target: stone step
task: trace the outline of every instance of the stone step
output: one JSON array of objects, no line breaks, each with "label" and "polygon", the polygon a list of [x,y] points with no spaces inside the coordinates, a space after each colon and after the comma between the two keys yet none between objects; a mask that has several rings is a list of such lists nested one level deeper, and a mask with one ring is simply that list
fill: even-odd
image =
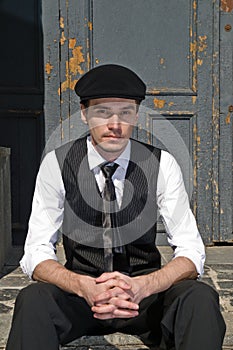
[{"label": "stone step", "polygon": [[103,349],[108,350],[118,350],[116,349],[123,350],[144,350],[148,349],[153,350],[163,350],[162,348],[154,347],[148,347],[136,336],[119,333],[113,333],[113,334],[101,336],[86,336],[79,339],[61,348],[61,350],[99,350]]}]

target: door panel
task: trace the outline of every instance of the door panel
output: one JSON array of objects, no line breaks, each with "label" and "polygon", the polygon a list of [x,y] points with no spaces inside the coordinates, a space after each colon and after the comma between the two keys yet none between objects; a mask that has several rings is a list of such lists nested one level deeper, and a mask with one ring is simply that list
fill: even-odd
[{"label": "door panel", "polygon": [[190,49],[190,32],[193,31],[193,20],[192,1],[180,1],[168,0],[164,2],[149,0],[145,1],[137,0],[136,1],[122,0],[118,1],[110,0],[93,1],[93,50],[92,52],[94,64],[111,63],[117,63],[132,67],[135,71],[140,72],[141,76],[147,85],[147,89],[150,94],[158,90],[167,92],[180,90],[189,94],[192,90],[192,80],[190,76],[192,73]]},{"label": "door panel", "polygon": [[228,28],[233,28],[233,12],[227,12],[228,10],[223,7],[220,16],[220,70],[221,74],[220,87],[220,154],[219,181],[220,220],[220,226],[219,235],[214,238],[218,241],[233,241],[233,215],[232,211],[233,203],[233,128],[233,123],[232,119],[233,115],[233,30]]}]

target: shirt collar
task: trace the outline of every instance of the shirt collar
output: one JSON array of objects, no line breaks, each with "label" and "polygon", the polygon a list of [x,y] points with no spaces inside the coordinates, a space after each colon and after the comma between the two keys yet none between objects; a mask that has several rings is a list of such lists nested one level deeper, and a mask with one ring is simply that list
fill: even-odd
[{"label": "shirt collar", "polygon": [[[99,166],[106,161],[98,152],[93,145],[91,141],[91,137],[89,135],[87,138],[87,150],[88,162],[90,170],[92,170]],[[126,170],[127,169],[130,157],[131,144],[130,140],[129,140],[126,147],[119,157],[113,162],[116,163],[121,167]]]}]

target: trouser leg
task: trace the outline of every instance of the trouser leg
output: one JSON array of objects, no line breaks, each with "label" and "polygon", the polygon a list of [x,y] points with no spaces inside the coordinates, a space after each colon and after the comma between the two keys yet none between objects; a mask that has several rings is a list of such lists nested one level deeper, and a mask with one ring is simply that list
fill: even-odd
[{"label": "trouser leg", "polygon": [[219,300],[217,292],[207,285],[201,282],[188,280],[179,283],[170,288],[165,294],[164,305],[164,316],[161,323],[164,336],[168,349],[185,350],[221,350],[224,336],[225,334],[225,323],[219,309]]},{"label": "trouser leg", "polygon": [[60,344],[64,344],[81,336],[90,333],[95,329],[98,333],[98,321],[94,319],[90,308],[83,298],[67,293],[53,285],[44,283],[35,283],[23,289],[17,297],[11,329],[7,345],[6,350],[58,350]]}]

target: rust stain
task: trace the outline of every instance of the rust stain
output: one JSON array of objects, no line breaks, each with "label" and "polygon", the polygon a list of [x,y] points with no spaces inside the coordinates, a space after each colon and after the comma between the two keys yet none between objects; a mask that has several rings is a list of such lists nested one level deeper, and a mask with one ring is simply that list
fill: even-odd
[{"label": "rust stain", "polygon": [[231,12],[233,9],[233,0],[221,0],[221,7],[222,11],[230,13],[228,12]]},{"label": "rust stain", "polygon": [[230,124],[231,120],[231,118],[230,111],[227,115],[227,116],[225,120],[226,124]]},{"label": "rust stain", "polygon": [[96,64],[99,64],[99,60],[96,58],[95,60]]},{"label": "rust stain", "polygon": [[198,58],[197,61],[197,65],[201,66],[203,64],[203,60]]},{"label": "rust stain", "polygon": [[76,44],[76,39],[74,38],[70,38],[69,41],[69,49],[74,49]]},{"label": "rust stain", "polygon": [[155,108],[157,108],[162,109],[164,106],[166,102],[166,100],[163,100],[154,98],[154,104]]},{"label": "rust stain", "polygon": [[50,75],[52,70],[54,67],[55,66],[53,66],[48,62],[47,64],[46,62],[45,68],[46,74],[49,75]]},{"label": "rust stain", "polygon": [[93,29],[93,23],[90,21],[88,21],[88,27],[91,32]]},{"label": "rust stain", "polygon": [[63,30],[61,36],[60,40],[60,44],[63,45],[64,45],[64,44],[66,40],[64,33],[64,32]]},{"label": "rust stain", "polygon": [[64,29],[64,18],[62,17],[60,17],[60,28]]},{"label": "rust stain", "polygon": [[169,102],[168,106],[170,107],[174,105],[174,102]]},{"label": "rust stain", "polygon": [[201,140],[200,136],[197,136],[196,138],[198,146],[199,144],[200,146]]}]

